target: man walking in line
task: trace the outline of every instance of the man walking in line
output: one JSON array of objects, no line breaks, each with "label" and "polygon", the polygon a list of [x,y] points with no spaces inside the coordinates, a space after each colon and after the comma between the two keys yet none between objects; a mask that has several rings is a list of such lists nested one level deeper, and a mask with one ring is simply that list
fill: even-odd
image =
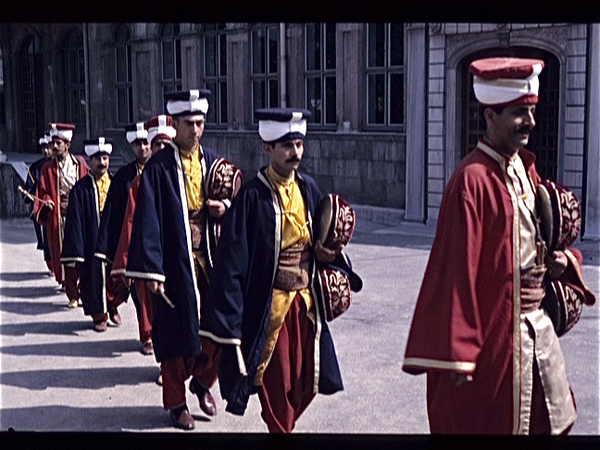
[{"label": "man walking in line", "polygon": [[[66,268],[61,263],[61,255],[63,243],[65,221],[70,191],[76,182],[87,175],[89,168],[84,158],[70,153],[71,142],[75,128],[75,124],[67,123],[49,123],[52,140],[52,160],[42,167],[36,195],[38,197],[34,202],[32,214],[41,226],[46,226],[48,237],[48,246],[50,253],[54,275],[57,282],[66,290],[68,283],[71,290],[77,283],[77,273],[71,268]],[[78,301],[70,301],[68,306],[72,308],[78,306]]]}]

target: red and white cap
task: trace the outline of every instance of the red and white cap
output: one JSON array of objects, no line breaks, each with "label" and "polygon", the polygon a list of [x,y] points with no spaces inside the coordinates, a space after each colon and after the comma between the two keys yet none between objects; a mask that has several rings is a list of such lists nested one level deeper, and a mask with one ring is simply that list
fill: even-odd
[{"label": "red and white cap", "polygon": [[75,128],[75,124],[69,123],[49,123],[49,132],[51,137],[58,137],[66,141],[71,142]]},{"label": "red and white cap", "polygon": [[147,121],[145,125],[148,132],[147,138],[151,145],[155,139],[160,139],[171,140],[176,136],[176,130],[172,126],[172,117],[169,115],[159,115],[151,118]]},{"label": "red and white cap", "polygon": [[469,69],[474,76],[473,84],[475,96],[482,106],[506,106],[518,104],[534,104],[538,103],[539,81],[538,76],[544,68],[544,62],[539,59],[518,58],[510,57],[495,57],[476,60],[471,63]]}]

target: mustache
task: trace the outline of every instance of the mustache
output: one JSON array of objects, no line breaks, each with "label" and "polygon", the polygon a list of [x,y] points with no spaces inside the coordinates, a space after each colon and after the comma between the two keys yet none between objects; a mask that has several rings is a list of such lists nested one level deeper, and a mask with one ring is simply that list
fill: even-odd
[{"label": "mustache", "polygon": [[515,127],[515,132],[518,133],[532,133],[533,129],[533,127],[529,125],[523,125],[516,128]]},{"label": "mustache", "polygon": [[287,163],[300,162],[300,158],[297,157],[293,157],[286,160]]}]

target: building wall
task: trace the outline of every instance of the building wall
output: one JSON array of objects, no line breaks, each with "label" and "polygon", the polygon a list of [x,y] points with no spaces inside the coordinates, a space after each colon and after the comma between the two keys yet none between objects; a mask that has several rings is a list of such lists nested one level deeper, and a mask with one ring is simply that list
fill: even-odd
[{"label": "building wall", "polygon": [[461,150],[461,125],[462,81],[458,66],[469,55],[486,48],[509,47],[517,46],[538,48],[549,52],[556,56],[560,63],[560,85],[558,147],[558,172],[557,181],[573,190],[580,200],[584,195],[583,175],[585,170],[584,157],[586,104],[587,24],[513,24],[448,23],[444,24],[429,24],[428,76],[427,181],[427,221],[437,221],[444,189],[460,158]]},{"label": "building wall", "polygon": [[[330,127],[309,126],[303,170],[314,176],[325,191],[334,190],[351,202],[405,210],[404,220],[419,222],[436,222],[444,189],[460,157],[462,100],[460,62],[475,52],[501,46],[527,46],[551,52],[560,62],[560,99],[558,165],[558,181],[573,189],[584,204],[584,228],[590,236],[600,236],[599,183],[594,175],[600,159],[598,128],[593,123],[598,117],[598,95],[593,86],[598,76],[598,24],[559,24],[411,23],[405,25],[405,126],[398,129],[374,131],[366,125],[366,23],[338,23],[336,28],[336,123]],[[87,42],[87,120],[76,129],[72,150],[81,154],[83,138],[102,135],[114,139],[113,167],[132,160],[134,155],[125,138],[123,126],[116,123],[115,68],[114,41],[118,23],[35,23],[31,24],[0,24],[0,43],[4,60],[6,99],[6,127],[0,130],[0,150],[21,152],[17,58],[20,46],[27,34],[35,34],[41,40],[44,83],[44,122],[59,121],[64,107],[62,51],[66,35],[74,28],[80,28]],[[248,178],[266,163],[253,120],[250,71],[251,23],[228,23],[226,28],[228,100],[228,122],[222,125],[207,124],[203,144],[215,149],[241,167]],[[134,122],[165,112],[161,88],[161,23],[129,23],[133,78],[132,87]],[[304,106],[304,24],[276,24],[284,37],[284,60],[280,61],[280,84],[285,79],[280,101],[287,106]],[[203,87],[203,24],[181,23],[183,89]]]}]

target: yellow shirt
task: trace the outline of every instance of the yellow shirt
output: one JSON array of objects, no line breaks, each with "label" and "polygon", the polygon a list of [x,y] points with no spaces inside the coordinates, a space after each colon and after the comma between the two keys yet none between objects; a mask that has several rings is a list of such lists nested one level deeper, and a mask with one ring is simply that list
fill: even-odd
[{"label": "yellow shirt", "polygon": [[186,195],[188,204],[188,209],[191,211],[201,210],[204,206],[203,186],[202,188],[203,179],[202,166],[200,162],[200,159],[202,155],[202,150],[199,146],[195,152],[188,155],[180,154],[183,168],[186,191]]},{"label": "yellow shirt", "polygon": [[108,191],[110,186],[111,180],[108,171],[100,178],[96,178],[96,184],[98,189],[99,199],[99,207],[101,213],[104,207]]},{"label": "yellow shirt", "polygon": [[[278,190],[281,200],[283,210],[282,251],[299,242],[311,243],[304,201],[294,174],[287,179],[277,174],[270,165],[266,171],[267,177]],[[309,316],[314,322],[314,314],[311,310],[312,306],[312,300],[309,288],[296,291],[287,291],[274,288],[269,321],[260,362],[253,385],[261,385],[263,374],[270,360],[285,317],[297,293],[299,292],[306,303]]]}]

